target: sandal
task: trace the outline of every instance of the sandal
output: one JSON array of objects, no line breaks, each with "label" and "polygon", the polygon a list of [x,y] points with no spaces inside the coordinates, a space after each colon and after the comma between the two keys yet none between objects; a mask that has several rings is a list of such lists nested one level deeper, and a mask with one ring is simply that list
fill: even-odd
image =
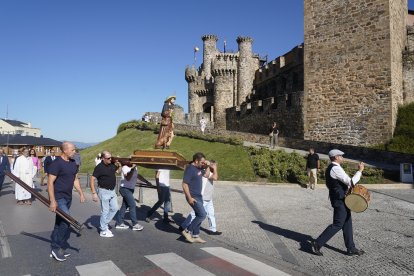
[{"label": "sandal", "polygon": [[24,203],[25,202],[18,200],[20,201],[17,201],[18,206],[19,205],[23,205]]}]

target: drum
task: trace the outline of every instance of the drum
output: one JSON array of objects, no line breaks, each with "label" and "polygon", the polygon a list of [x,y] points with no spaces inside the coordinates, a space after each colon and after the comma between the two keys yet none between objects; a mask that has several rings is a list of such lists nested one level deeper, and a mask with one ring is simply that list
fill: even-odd
[{"label": "drum", "polygon": [[367,188],[361,185],[357,185],[352,189],[351,190],[345,198],[345,205],[352,211],[357,213],[364,212],[368,207],[368,206],[370,199],[370,193]]}]

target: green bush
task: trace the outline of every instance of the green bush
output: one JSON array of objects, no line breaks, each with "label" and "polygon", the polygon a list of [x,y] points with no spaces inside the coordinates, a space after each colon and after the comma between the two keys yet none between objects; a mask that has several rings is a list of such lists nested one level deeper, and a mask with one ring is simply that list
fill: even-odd
[{"label": "green bush", "polygon": [[[249,154],[254,171],[258,177],[266,178],[270,181],[275,182],[283,182],[305,184],[307,183],[308,179],[306,171],[306,158],[296,152],[290,153],[283,151],[273,151],[263,148],[259,149],[257,148],[249,147],[247,150]],[[384,183],[384,171],[380,169],[366,167],[363,172],[363,176],[360,183]],[[318,182],[322,184],[325,180],[325,171],[329,163],[327,160],[320,160],[320,169],[318,173]],[[349,175],[354,175],[357,169],[357,164],[353,164],[345,163],[341,165]]]},{"label": "green bush", "polygon": [[397,121],[393,139],[384,144],[378,145],[373,146],[373,148],[390,151],[414,154],[414,103],[412,103],[399,108],[398,113]]}]

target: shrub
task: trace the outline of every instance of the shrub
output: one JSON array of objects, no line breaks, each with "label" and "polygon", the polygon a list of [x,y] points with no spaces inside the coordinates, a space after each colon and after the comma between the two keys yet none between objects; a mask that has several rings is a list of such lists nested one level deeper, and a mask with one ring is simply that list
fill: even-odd
[{"label": "shrub", "polygon": [[[259,149],[250,147],[247,150],[249,154],[253,168],[257,176],[264,178],[268,178],[270,181],[279,182],[284,182],[304,184],[307,183],[308,179],[306,171],[306,158],[303,156],[295,152],[289,153],[282,151],[273,151],[263,148]],[[380,169],[366,167],[363,173],[363,178],[361,179],[361,183],[384,183],[384,171]],[[329,163],[327,160],[320,160],[320,170],[318,173],[319,184],[325,182],[325,171]],[[342,166],[349,175],[353,175],[356,170],[356,164],[344,163]]]}]

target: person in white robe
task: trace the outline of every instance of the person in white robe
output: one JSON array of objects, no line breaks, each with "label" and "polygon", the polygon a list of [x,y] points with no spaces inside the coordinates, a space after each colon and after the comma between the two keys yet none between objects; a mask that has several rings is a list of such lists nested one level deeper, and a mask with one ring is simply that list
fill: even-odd
[{"label": "person in white robe", "polygon": [[[29,150],[23,147],[22,151],[22,155],[17,158],[14,165],[13,170],[13,174],[18,177],[24,182],[31,187],[34,188],[33,179],[35,175],[35,172],[33,168],[33,163],[32,159],[29,155]],[[15,189],[15,193],[17,204],[24,204],[31,205],[31,193],[26,190],[18,184],[16,182]]]}]

